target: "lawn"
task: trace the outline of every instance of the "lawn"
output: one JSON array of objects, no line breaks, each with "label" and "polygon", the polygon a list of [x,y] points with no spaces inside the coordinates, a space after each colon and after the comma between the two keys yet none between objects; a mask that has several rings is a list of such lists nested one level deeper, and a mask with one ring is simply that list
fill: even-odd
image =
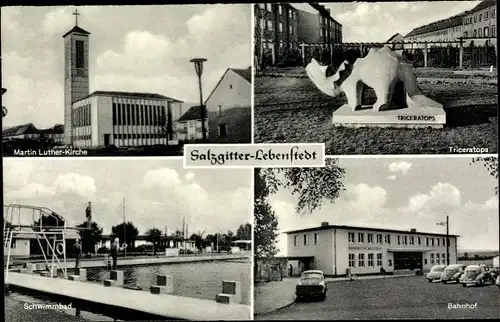
[{"label": "lawn", "polygon": [[489,153],[497,153],[497,82],[496,73],[477,72],[457,74],[450,70],[428,69],[415,69],[419,85],[427,96],[443,104],[447,117],[447,123],[444,129],[417,129],[364,127],[366,128],[332,127],[332,113],[346,102],[344,95],[334,99],[322,93],[309,81],[302,68],[291,68],[284,70],[272,70],[255,77],[254,140],[258,143],[325,143],[327,154],[450,154],[449,147],[473,148],[487,148]]}]

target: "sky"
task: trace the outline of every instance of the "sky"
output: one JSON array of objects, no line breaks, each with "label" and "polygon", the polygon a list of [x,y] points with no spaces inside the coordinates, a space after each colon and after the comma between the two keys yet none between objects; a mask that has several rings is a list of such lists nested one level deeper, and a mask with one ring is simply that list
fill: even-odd
[{"label": "sky", "polygon": [[[208,96],[227,68],[248,68],[251,64],[251,5],[241,4],[237,5],[184,5],[162,6],[88,6],[78,7],[78,25],[90,33],[90,91],[104,90],[146,92],[162,94],[186,102],[199,102],[198,81],[191,58],[200,57],[206,58],[202,80],[204,99]],[[2,63],[2,87],[7,88],[7,93],[2,96],[2,105],[7,107],[9,113],[3,120],[5,126],[32,123],[38,127],[50,127],[57,123],[63,123],[64,86],[63,34],[72,29],[75,24],[73,13],[76,7],[56,7],[3,7],[1,11]]]},{"label": "sky", "polygon": [[[385,42],[394,34],[399,33],[404,36],[413,29],[420,26],[453,16],[476,6],[480,1],[422,1],[418,2],[374,2],[370,3],[364,2],[330,3],[323,3],[330,9],[332,17],[342,25],[343,42]],[[301,4],[299,9],[307,10],[308,5]]]},{"label": "sky", "polygon": [[[110,234],[112,226],[123,222],[123,198],[125,198],[125,219],[134,223],[141,235],[154,226],[164,232],[166,226],[169,234],[177,229],[182,230],[182,218],[185,216],[189,234],[205,231],[205,234],[221,232],[226,233],[230,228],[235,234],[240,224],[252,223],[252,207],[251,169],[203,169],[187,170],[183,169],[182,159],[159,160],[155,159],[78,159],[78,161],[66,159],[39,159],[35,160],[4,158],[4,204],[22,204],[47,207],[66,218],[69,225],[76,225],[85,221],[85,209],[88,202],[92,201],[92,216],[94,221],[104,228],[103,234]],[[32,220],[31,213],[27,214],[22,212],[22,224]]]},{"label": "sky", "polygon": [[[270,198],[270,203],[278,218],[280,232],[321,226],[321,222],[327,222],[331,224],[404,230],[415,228],[419,231],[433,233],[446,233],[446,226],[439,226],[435,223],[446,221],[446,215],[449,215],[450,234],[458,234],[458,250],[499,250],[499,235],[498,196],[493,193],[498,181],[489,175],[482,164],[470,164],[471,158],[461,158],[382,158],[340,159],[339,164],[346,172],[344,183],[345,189],[334,203],[326,202],[320,209],[313,212],[300,215],[295,212],[297,200],[287,189],[283,188]],[[286,255],[286,238],[281,234],[278,244],[280,255]]]}]

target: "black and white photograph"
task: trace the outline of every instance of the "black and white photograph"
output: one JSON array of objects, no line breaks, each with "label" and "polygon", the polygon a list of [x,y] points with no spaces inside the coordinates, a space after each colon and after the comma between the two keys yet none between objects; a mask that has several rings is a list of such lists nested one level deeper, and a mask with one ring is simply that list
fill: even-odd
[{"label": "black and white photograph", "polygon": [[9,158],[4,160],[4,206],[3,210],[4,240],[5,321],[128,321],[151,320],[251,320],[252,226],[252,169],[207,169],[185,170],[181,160],[167,160],[127,158],[78,158],[36,159]]},{"label": "black and white photograph", "polygon": [[254,274],[254,318],[264,320],[338,320],[467,319],[494,319],[500,317],[499,296],[499,270],[498,157],[455,157],[449,158],[353,158],[327,159],[326,168],[255,169]]},{"label": "black and white photograph", "polygon": [[313,3],[263,3],[254,5],[254,143],[325,143],[327,155],[420,154],[493,154],[498,152],[497,87],[497,55],[496,0],[477,1],[359,2]]},{"label": "black and white photograph", "polygon": [[182,155],[184,143],[251,143],[251,97],[252,31],[251,24],[252,6],[248,4],[218,5],[108,6],[20,7],[3,7],[1,13],[2,65],[3,148],[5,156],[118,156],[125,155],[159,156]]}]

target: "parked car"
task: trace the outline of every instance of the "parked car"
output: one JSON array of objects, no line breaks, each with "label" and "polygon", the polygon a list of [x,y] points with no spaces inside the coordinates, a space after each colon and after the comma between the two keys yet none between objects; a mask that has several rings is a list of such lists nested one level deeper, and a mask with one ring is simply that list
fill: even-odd
[{"label": "parked car", "polygon": [[327,289],[327,284],[326,284],[323,272],[319,270],[309,270],[303,272],[296,286],[296,293],[297,299],[301,299],[311,297],[318,297],[322,300],[326,299]]},{"label": "parked car", "polygon": [[439,281],[442,273],[446,267],[446,265],[436,265],[432,267],[429,273],[427,273],[426,278],[429,282]]},{"label": "parked car", "polygon": [[470,284],[480,285],[484,285],[490,283],[495,283],[495,279],[487,267],[483,265],[470,265],[466,267],[465,272],[460,279],[460,283],[465,287]]},{"label": "parked car", "polygon": [[440,278],[441,282],[445,284],[446,283],[451,281],[455,281],[456,283],[460,283],[460,278],[465,271],[467,265],[461,264],[453,264],[446,266],[446,267],[442,273]]}]

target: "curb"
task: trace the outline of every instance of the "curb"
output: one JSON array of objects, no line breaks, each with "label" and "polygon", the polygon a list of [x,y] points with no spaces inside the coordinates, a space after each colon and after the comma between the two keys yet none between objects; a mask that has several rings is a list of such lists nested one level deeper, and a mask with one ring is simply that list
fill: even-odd
[{"label": "curb", "polygon": [[412,274],[413,275],[386,275],[386,277],[372,278],[360,278],[352,280],[344,279],[346,280],[338,280],[328,281],[326,282],[327,284],[341,282],[345,282],[362,281],[369,280],[386,279],[399,278],[406,277],[417,276]]},{"label": "curb", "polygon": [[[284,309],[294,304],[296,299],[296,298],[295,294],[293,297],[293,301],[289,303],[275,309],[270,310],[266,312],[256,313],[254,311],[254,317],[257,316],[265,315],[271,313]],[[255,302],[254,305],[255,307]]]}]

